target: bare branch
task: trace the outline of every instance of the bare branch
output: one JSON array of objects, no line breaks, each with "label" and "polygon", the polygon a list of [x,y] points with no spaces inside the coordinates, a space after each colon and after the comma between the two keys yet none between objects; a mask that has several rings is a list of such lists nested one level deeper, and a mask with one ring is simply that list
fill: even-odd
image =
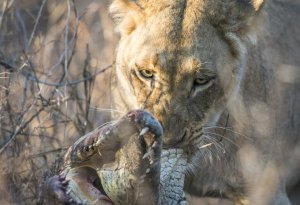
[{"label": "bare branch", "polygon": [[112,68],[112,65],[110,65],[96,72],[92,75],[82,79],[74,81],[63,83],[64,82],[58,83],[53,83],[36,79],[29,75],[27,78],[32,81],[34,81],[38,83],[50,86],[59,87],[74,85],[87,81],[88,81],[96,77],[96,76],[105,72],[109,69]]},{"label": "bare branch", "polygon": [[0,156],[4,150],[9,146],[20,132],[22,132],[23,129],[26,128],[29,123],[44,110],[44,107],[43,107],[41,108],[32,116],[31,116],[29,120],[28,120],[20,126],[16,126],[18,127],[16,128],[13,134],[7,142],[1,147],[0,152]]},{"label": "bare branch", "polygon": [[31,35],[26,48],[26,53],[27,53],[30,47],[36,31],[37,27],[38,24],[42,13],[42,11],[44,7],[47,0],[43,0],[42,4],[41,5],[36,19],[33,30],[32,31]]}]

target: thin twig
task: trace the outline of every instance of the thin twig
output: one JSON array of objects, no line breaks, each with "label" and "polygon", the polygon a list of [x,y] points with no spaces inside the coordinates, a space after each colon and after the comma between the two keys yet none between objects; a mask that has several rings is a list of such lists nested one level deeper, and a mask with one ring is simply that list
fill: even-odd
[{"label": "thin twig", "polygon": [[21,31],[23,35],[22,38],[23,36],[23,45],[21,45],[25,47],[26,44],[27,46],[28,38],[28,34],[27,29],[25,24],[27,24],[23,21],[26,19],[22,18],[22,17],[20,13],[20,9],[21,8],[17,7],[15,13],[15,14],[17,21],[16,21],[19,25],[21,29]]},{"label": "thin twig", "polygon": [[7,0],[5,0],[3,3],[2,10],[3,10],[0,17],[0,28],[1,30],[4,15],[5,15],[7,7],[7,3],[8,4]]},{"label": "thin twig", "polygon": [[[69,63],[70,62],[73,55],[70,56],[70,60],[69,62],[68,44],[69,27],[71,10],[70,0],[67,0],[67,9],[66,24],[65,28],[64,45],[64,53],[65,57],[64,62],[64,74],[65,82],[68,83],[69,77],[68,73]],[[66,140],[66,135],[67,129],[68,128],[64,127],[64,135],[63,140],[64,144]],[[68,112],[68,101],[66,101],[65,103],[66,115]],[[64,92],[67,93],[67,86],[64,86]],[[75,37],[77,32],[75,29]]]},{"label": "thin twig", "polygon": [[70,0],[67,0],[67,9],[66,24],[65,28],[64,45],[64,57],[65,55],[64,62],[64,72],[66,81],[68,81],[68,60],[69,56],[68,49],[69,51],[68,47],[69,49],[68,43],[69,43],[68,41],[69,29],[70,15],[71,11],[70,4]]},{"label": "thin twig", "polygon": [[0,31],[1,29],[4,16],[9,8],[11,7],[14,2],[14,0],[11,0],[9,3],[8,0],[5,0],[3,4],[3,10],[0,17]]},{"label": "thin twig", "polygon": [[43,84],[48,86],[61,87],[67,86],[74,85],[90,80],[94,78],[98,75],[103,73],[112,67],[112,65],[110,65],[96,72],[92,75],[82,79],[69,82],[61,83],[53,83],[46,81],[39,80],[31,76],[27,76],[28,80],[30,80],[38,83]]},{"label": "thin twig", "polygon": [[14,67],[7,62],[5,62],[5,61],[0,59],[0,65],[4,67],[5,69],[10,70],[10,71],[15,70]]},{"label": "thin twig", "polygon": [[27,45],[26,52],[27,53],[34,37],[37,27],[38,24],[42,13],[42,11],[44,7],[47,0],[43,0],[43,1],[40,8],[35,22],[34,27],[31,34],[30,38]]},{"label": "thin twig", "polygon": [[31,155],[30,158],[34,158],[41,157],[44,155],[50,154],[54,152],[55,154],[55,152],[59,152],[64,151],[68,149],[68,147],[62,147],[64,148],[60,148],[46,151],[40,153],[34,154]]},{"label": "thin twig", "polygon": [[8,141],[4,144],[0,150],[0,154],[2,154],[2,153],[12,142],[16,137],[30,122],[38,115],[44,110],[44,107],[41,108],[28,120],[20,126],[16,126],[18,127],[16,128],[13,134]]}]

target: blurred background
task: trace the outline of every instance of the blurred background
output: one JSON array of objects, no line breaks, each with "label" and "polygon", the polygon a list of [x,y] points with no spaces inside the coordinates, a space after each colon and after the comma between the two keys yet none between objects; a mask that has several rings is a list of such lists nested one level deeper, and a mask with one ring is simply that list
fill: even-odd
[{"label": "blurred background", "polygon": [[107,12],[108,0],[95,1],[25,0],[0,0],[0,139],[0,204],[37,204],[39,197],[38,191],[42,183],[45,170],[55,169],[55,162],[76,139],[108,120],[110,103],[108,84],[111,66],[116,43],[118,39],[114,34],[113,24]]},{"label": "blurred background", "polygon": [[[62,0],[0,0],[0,161],[0,204],[39,204],[43,202],[39,192],[48,172],[55,172],[58,168],[59,160],[69,146],[81,136],[109,120],[110,113],[115,111],[110,109],[110,93],[109,88],[111,67],[114,57],[114,51],[119,38],[114,32],[113,23],[107,11],[110,0],[88,0],[82,1]],[[208,205],[217,204],[231,204],[227,201],[219,199],[207,199],[201,200],[193,198],[194,204]],[[294,194],[296,200],[300,195]]]}]

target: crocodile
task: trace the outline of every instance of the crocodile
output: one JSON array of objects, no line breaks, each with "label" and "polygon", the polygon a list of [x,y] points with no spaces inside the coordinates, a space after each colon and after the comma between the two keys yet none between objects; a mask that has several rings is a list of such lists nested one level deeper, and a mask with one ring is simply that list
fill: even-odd
[{"label": "crocodile", "polygon": [[184,205],[188,204],[185,198],[183,189],[184,183],[184,174],[186,169],[187,157],[183,150],[174,148],[167,149],[163,149],[162,144],[163,130],[161,124],[149,113],[143,110],[133,110],[128,113],[118,120],[100,127],[80,138],[68,149],[64,157],[64,161],[62,171],[57,175],[50,178],[47,183],[47,188],[54,196],[58,201],[64,204],[80,204],[119,205],[131,204],[142,205],[166,204],[175,205],[175,204]]}]

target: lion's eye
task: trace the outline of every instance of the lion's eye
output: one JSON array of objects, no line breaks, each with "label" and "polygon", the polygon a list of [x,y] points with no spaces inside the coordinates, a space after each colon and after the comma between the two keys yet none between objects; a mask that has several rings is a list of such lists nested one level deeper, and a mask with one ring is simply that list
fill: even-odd
[{"label": "lion's eye", "polygon": [[140,70],[139,69],[139,73],[145,78],[152,78],[154,74],[153,71],[144,69]]},{"label": "lion's eye", "polygon": [[205,78],[196,78],[194,82],[196,86],[197,85],[202,86],[208,84],[209,83],[211,79]]}]

